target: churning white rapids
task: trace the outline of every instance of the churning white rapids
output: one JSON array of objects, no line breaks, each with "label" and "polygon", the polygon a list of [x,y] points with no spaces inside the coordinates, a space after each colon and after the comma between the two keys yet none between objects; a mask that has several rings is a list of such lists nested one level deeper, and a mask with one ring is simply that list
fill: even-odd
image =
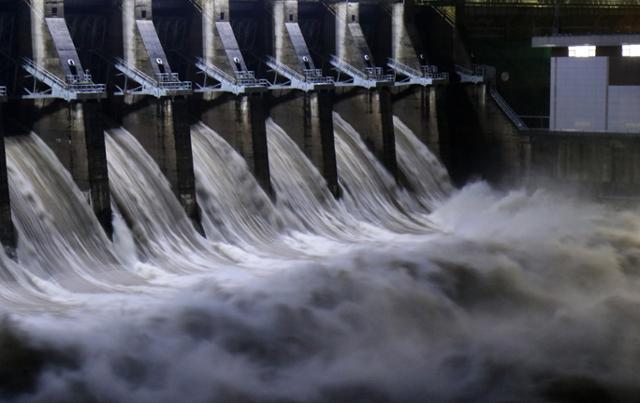
[{"label": "churning white rapids", "polygon": [[640,398],[640,211],[618,208],[539,190],[500,192],[479,181],[454,191],[438,161],[397,118],[399,167],[411,178],[412,193],[396,186],[346,122],[336,115],[336,147],[343,199],[332,199],[320,175],[273,121],[267,125],[276,200],[263,193],[238,155],[216,133],[199,124],[193,127],[194,165],[205,237],[193,228],[160,171],[131,134],[117,129],[106,136],[116,231],[113,243],[104,235],[80,191],[50,150],[35,135],[6,142],[14,220],[20,236],[17,263],[2,256],[0,283],[0,402],[268,403],[638,402]]}]

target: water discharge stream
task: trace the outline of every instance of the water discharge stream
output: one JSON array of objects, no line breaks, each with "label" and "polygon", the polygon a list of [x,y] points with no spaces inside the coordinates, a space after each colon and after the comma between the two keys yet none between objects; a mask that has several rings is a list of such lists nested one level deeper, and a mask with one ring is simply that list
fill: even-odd
[{"label": "water discharge stream", "polygon": [[317,170],[284,131],[270,120],[267,124],[270,164],[276,196],[274,202],[260,189],[241,157],[217,134],[199,122],[191,128],[197,191],[206,238],[196,231],[155,162],[128,131],[112,129],[105,137],[111,189],[116,214],[114,243],[108,240],[82,194],[51,151],[35,135],[7,139],[7,156],[14,220],[20,235],[19,264],[0,255],[0,361],[0,402],[268,403],[635,402],[640,394],[640,266],[640,212],[538,191],[498,192],[480,181],[454,191],[444,169],[401,120],[394,119],[399,167],[409,182],[410,191],[396,185],[348,123],[335,114],[336,146],[342,199],[334,199]]}]

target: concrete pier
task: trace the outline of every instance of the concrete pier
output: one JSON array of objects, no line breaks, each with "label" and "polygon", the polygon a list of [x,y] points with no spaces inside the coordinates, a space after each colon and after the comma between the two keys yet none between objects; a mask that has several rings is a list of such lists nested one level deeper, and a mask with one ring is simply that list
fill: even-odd
[{"label": "concrete pier", "polygon": [[275,67],[282,70],[282,74],[289,75],[290,87],[271,91],[271,104],[270,115],[291,137],[324,177],[330,190],[335,196],[339,196],[339,189],[334,140],[333,121],[333,84],[324,78],[322,71],[316,67],[298,22],[298,0],[273,0],[272,5],[273,25],[272,29],[273,35],[272,41]]},{"label": "concrete pier", "polygon": [[[431,85],[418,85],[396,86],[393,90],[393,108],[395,115],[403,121],[430,149],[435,154],[441,157],[441,142],[446,141],[447,132],[446,115],[438,113],[438,105],[444,103],[445,92],[443,86],[448,85],[448,80],[434,79]],[[412,1],[390,3],[391,45],[391,59],[399,65],[408,67],[418,73],[423,73],[426,67],[432,67],[425,47],[416,29],[414,18],[415,14],[415,6]]]},{"label": "concrete pier", "polygon": [[[65,19],[64,1],[32,0],[30,9],[26,8],[30,29],[20,31],[23,56],[29,58],[36,73],[31,72],[33,79],[51,84],[47,79],[53,80],[50,94],[31,94],[29,104],[23,104],[22,113],[24,122],[37,133],[54,152],[69,171],[80,189],[85,195],[109,237],[112,232],[110,198],[104,139],[104,127],[100,101],[107,93],[100,93],[98,86],[92,86],[90,77],[83,67],[70,35]],[[64,95],[68,99],[61,99]]]},{"label": "concrete pier", "polygon": [[254,76],[252,82],[251,75],[237,41],[230,19],[229,0],[197,0],[201,10],[202,32],[202,45],[201,56],[205,64],[214,68],[218,78],[225,80],[225,84],[236,88],[238,92],[215,91],[203,92],[199,104],[199,115],[202,121],[218,133],[243,157],[260,185],[268,194],[273,195],[270,175],[266,134],[266,119],[267,115],[266,98],[266,89],[259,85]]},{"label": "concrete pier", "polygon": [[393,106],[391,88],[392,83],[377,79],[378,72],[372,69],[379,68],[385,64],[380,62],[376,64],[359,22],[360,17],[359,2],[341,2],[331,5],[334,17],[335,52],[336,58],[358,70],[363,77],[371,82],[369,88],[357,87],[345,87],[337,89],[334,109],[342,115],[344,119],[358,131],[369,148],[394,177],[398,175],[393,122]]},{"label": "concrete pier", "polygon": [[115,101],[117,114],[125,128],[138,140],[159,166],[188,215],[199,229],[199,211],[195,195],[195,184],[190,132],[190,122],[186,96],[191,93],[190,83],[182,82],[172,69],[157,34],[153,21],[153,5],[151,0],[125,0],[122,4],[122,45],[119,57],[120,71],[130,81],[135,81],[128,88],[124,88],[123,99]]}]

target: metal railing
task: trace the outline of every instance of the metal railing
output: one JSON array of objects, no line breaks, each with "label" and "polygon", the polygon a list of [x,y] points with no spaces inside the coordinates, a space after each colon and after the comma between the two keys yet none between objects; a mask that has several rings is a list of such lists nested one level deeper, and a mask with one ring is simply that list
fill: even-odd
[{"label": "metal railing", "polygon": [[486,81],[489,77],[488,70],[489,72],[488,66],[482,65],[475,65],[475,64],[468,67],[459,65],[455,65],[455,72],[460,76],[461,82],[465,82],[480,83]]},{"label": "metal railing", "polygon": [[[299,89],[303,91],[310,91],[315,89],[317,85],[334,85],[334,80],[330,77],[323,76],[322,70],[318,69],[304,69],[303,74],[282,63],[278,62],[275,58],[268,56],[265,63],[278,75],[274,78],[274,82],[271,88],[274,89],[284,89],[289,87]],[[288,82],[281,84],[277,84],[277,76],[281,76],[288,80]]]},{"label": "metal railing", "polygon": [[392,85],[395,80],[395,75],[391,74],[384,74],[382,67],[373,67],[365,68],[363,71],[342,60],[335,56],[331,56],[330,63],[337,69],[339,73],[344,73],[351,77],[351,81],[341,81],[339,78],[336,85],[341,86],[359,86],[367,88],[373,88],[382,85]]},{"label": "metal railing", "polygon": [[491,97],[502,111],[517,128],[522,130],[527,129],[526,125],[520,117],[511,107],[506,101],[499,93],[495,87],[489,84],[488,90]]},{"label": "metal railing", "polygon": [[[83,98],[101,98],[106,96],[106,86],[103,84],[97,84],[93,83],[91,75],[87,72],[79,75],[67,75],[64,80],[27,58],[22,58],[23,67],[31,76],[34,80],[34,85],[31,90],[25,88],[27,93],[25,97],[30,99],[45,98],[57,98],[64,99],[68,101]],[[50,88],[47,90],[39,90],[35,84],[37,80]]]},{"label": "metal railing", "polygon": [[[256,79],[254,71],[234,71],[235,77],[216,66],[208,63],[200,57],[196,60],[196,66],[201,72],[205,74],[205,84],[199,87],[198,92],[230,92],[237,95],[249,91],[257,91],[268,88],[270,84],[267,80],[261,79]],[[211,77],[220,84],[211,86],[206,84],[206,77]]]},{"label": "metal railing", "polygon": [[333,84],[333,78],[323,75],[322,69],[304,69],[303,72],[306,82],[316,84]]},{"label": "metal railing", "polygon": [[[118,87],[119,91],[118,95],[128,94],[137,94],[150,95],[158,97],[172,96],[177,95],[186,95],[192,91],[192,83],[189,81],[180,81],[178,73],[162,73],[156,74],[154,78],[133,66],[128,65],[123,58],[116,58],[115,62],[115,66],[125,77],[125,81],[124,88]],[[140,85],[129,90],[128,86],[128,78],[134,81]]]},{"label": "metal railing", "polygon": [[281,75],[285,77],[290,79],[294,79],[302,82],[306,82],[306,79],[304,75],[300,73],[286,65],[277,61],[273,56],[267,56],[266,61],[267,65],[272,69]]},{"label": "metal railing", "polygon": [[432,85],[434,81],[442,81],[440,82],[448,81],[449,77],[448,73],[440,73],[437,66],[425,65],[420,66],[420,71],[407,65],[401,63],[393,59],[388,59],[388,66],[398,73],[406,77],[404,80],[400,80],[396,82],[396,85],[410,85],[414,84],[423,86]]}]

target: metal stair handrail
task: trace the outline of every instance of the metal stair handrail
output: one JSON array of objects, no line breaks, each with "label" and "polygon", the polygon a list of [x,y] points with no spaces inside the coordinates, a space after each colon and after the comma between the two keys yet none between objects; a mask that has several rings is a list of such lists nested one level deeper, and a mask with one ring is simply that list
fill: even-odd
[{"label": "metal stair handrail", "polygon": [[[141,86],[129,92],[152,95],[158,98],[168,96],[189,94],[192,90],[192,83],[189,81],[180,81],[178,73],[166,73],[156,74],[155,78],[152,77],[135,67],[127,64],[125,60],[121,58],[115,58],[115,67],[127,78],[131,78]],[[120,89],[122,94],[128,92],[126,89]]]},{"label": "metal stair handrail", "polygon": [[116,58],[116,68],[125,74],[125,69],[130,72],[133,77],[138,83],[142,84],[146,83],[150,83],[155,86],[157,86],[158,82],[148,75],[142,71],[133,66],[129,65],[124,59],[120,58]]},{"label": "metal stair handrail", "polygon": [[40,66],[30,59],[26,58],[22,58],[23,66],[31,75],[36,74],[41,77],[40,81],[50,86],[50,87],[55,86],[63,88],[66,87],[66,83],[62,79]]},{"label": "metal stair handrail", "polygon": [[225,81],[230,83],[237,84],[236,78],[226,72],[218,67],[212,64],[208,63],[202,58],[196,58],[196,67],[218,81]]},{"label": "metal stair handrail", "polygon": [[289,82],[283,85],[274,84],[271,89],[277,89],[289,87],[299,89],[303,91],[311,91],[315,89],[317,85],[330,86],[334,85],[334,81],[331,77],[327,77],[322,74],[322,70],[318,69],[304,69],[302,74],[292,68],[284,64],[279,62],[272,56],[267,56],[265,62],[276,74],[286,78]]},{"label": "metal stair handrail", "polygon": [[272,69],[283,76],[290,79],[294,79],[302,82],[306,82],[305,76],[293,69],[286,65],[279,62],[272,56],[267,56],[266,61],[267,65]]},{"label": "metal stair handrail", "polygon": [[27,91],[27,98],[61,98],[68,101],[80,98],[91,98],[95,97],[100,98],[106,96],[106,85],[93,83],[91,75],[87,73],[79,75],[66,75],[66,81],[42,67],[38,65],[32,60],[27,58],[22,58],[22,67],[36,80],[41,82],[49,87],[50,91],[41,92],[35,91]]},{"label": "metal stair handrail", "polygon": [[353,78],[354,83],[352,84],[363,86],[369,88],[375,87],[381,83],[393,83],[396,77],[392,74],[384,74],[382,67],[373,67],[367,68],[363,71],[355,67],[334,55],[331,55],[330,64],[340,71],[344,72]]},{"label": "metal stair handrail", "polygon": [[369,80],[368,76],[365,73],[346,62],[334,55],[332,55],[330,61],[333,66],[338,69],[345,72],[354,78],[359,78],[363,80]]},{"label": "metal stair handrail", "polygon": [[511,107],[501,95],[493,85],[488,86],[490,95],[499,107],[503,112],[518,129],[527,129],[526,125],[520,117]]},{"label": "metal stair handrail", "polygon": [[468,67],[456,64],[455,67],[455,71],[460,77],[462,82],[480,83],[487,81],[488,76],[487,72],[488,70],[488,66],[482,65],[471,65],[471,67]]},{"label": "metal stair handrail", "polygon": [[407,79],[400,81],[395,84],[400,85],[417,84],[425,86],[433,84],[433,80],[448,81],[449,76],[448,73],[439,73],[437,66],[425,65],[420,66],[420,70],[416,69],[390,58],[388,61],[388,66],[394,70],[407,78]]},{"label": "metal stair handrail", "polygon": [[235,71],[235,77],[214,65],[206,62],[203,58],[196,58],[196,67],[207,76],[212,78],[221,84],[215,86],[199,85],[199,92],[230,92],[237,95],[249,91],[259,91],[268,88],[270,84],[267,80],[261,79],[256,79],[254,71]]}]

